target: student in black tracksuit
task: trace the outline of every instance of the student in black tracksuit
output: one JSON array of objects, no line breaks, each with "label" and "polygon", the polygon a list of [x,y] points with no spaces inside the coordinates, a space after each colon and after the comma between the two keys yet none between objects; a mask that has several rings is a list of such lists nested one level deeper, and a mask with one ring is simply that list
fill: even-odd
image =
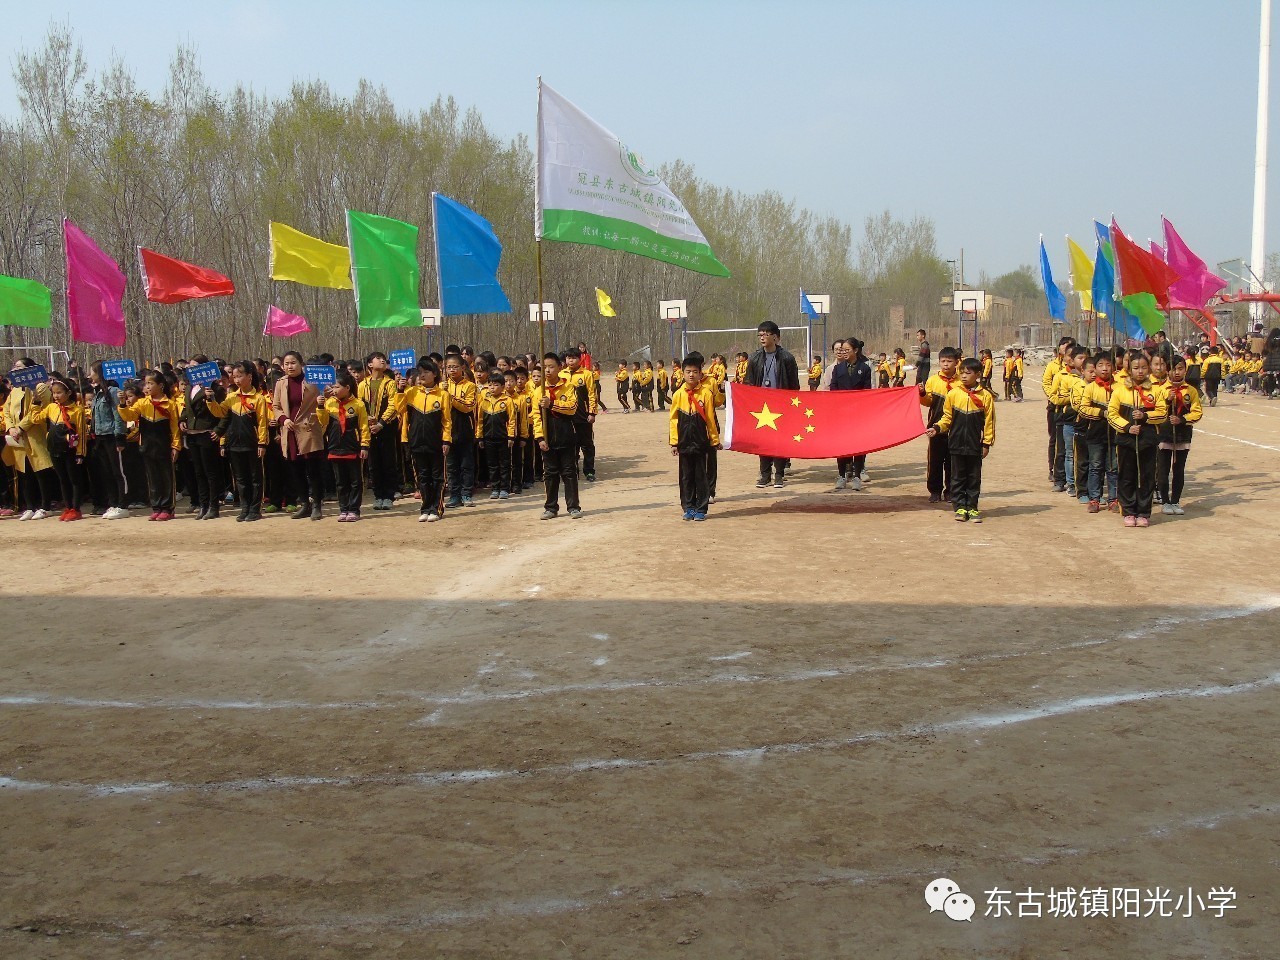
[{"label": "student in black tracksuit", "polygon": [[679,457],[679,487],[684,520],[702,521],[706,519],[709,504],[712,496],[708,473],[709,458],[721,444],[714,406],[713,386],[702,382],[702,355],[694,351],[681,364],[685,382],[671,395],[671,405],[669,437],[673,455]]},{"label": "student in black tracksuit", "polygon": [[432,360],[424,358],[418,363],[417,384],[408,387],[398,395],[397,401],[402,417],[402,438],[408,449],[420,498],[420,521],[433,522],[439,519],[443,511],[445,460],[452,441],[452,424],[451,397],[440,384],[440,370]]},{"label": "student in black tracksuit", "polygon": [[573,388],[577,397],[577,411],[574,418],[574,425],[577,447],[581,454],[583,477],[588,481],[594,481],[596,477],[595,459],[594,424],[598,410],[598,403],[593,372],[581,367],[581,356],[577,348],[570,348],[564,352],[566,368],[561,375]]},{"label": "student in black tracksuit", "polygon": [[571,518],[576,519],[582,516],[578,493],[576,462],[577,443],[574,428],[574,419],[578,406],[577,392],[561,375],[560,359],[555,353],[548,353],[543,360],[544,383],[533,391],[532,422],[533,436],[542,452],[545,477],[546,499],[541,519],[554,519],[558,514],[560,484],[564,485],[566,506]]},{"label": "student in black tracksuit", "polygon": [[[199,511],[196,519],[218,519],[224,492],[224,466],[220,454],[217,430],[221,418],[213,414],[209,409],[203,385],[188,388],[181,424],[184,440],[189,455],[190,479],[191,487],[188,494]],[[222,403],[227,395],[221,384],[216,382],[209,385],[215,402]]]},{"label": "student in black tracksuit", "polygon": [[505,377],[499,370],[490,374],[486,391],[478,403],[477,410],[476,438],[483,453],[491,488],[490,499],[509,499],[511,487],[511,455],[515,442],[518,415],[514,400],[505,394]]},{"label": "student in black tracksuit", "polygon": [[[749,385],[796,391],[800,389],[798,367],[794,356],[779,345],[780,329],[774,321],[764,321],[758,325],[758,336],[761,348],[753,353],[747,362],[744,382]],[[759,461],[760,476],[756,486],[767,487],[772,474],[774,487],[783,487],[786,458],[760,456]]]},{"label": "student in black tracksuit", "polygon": [[978,507],[983,462],[995,440],[994,395],[979,384],[982,368],[981,362],[973,357],[961,362],[958,383],[946,393],[942,415],[928,431],[930,438],[943,434],[947,436],[951,465],[951,491],[957,521],[983,522]]},{"label": "student in black tracksuit", "polygon": [[[862,353],[863,342],[855,338],[837,341],[837,353],[838,361],[831,369],[830,390],[866,390],[872,387],[872,368]],[[860,490],[862,486],[861,475],[865,469],[866,455],[837,458],[838,475],[836,490],[843,490],[847,483],[853,490]]]}]

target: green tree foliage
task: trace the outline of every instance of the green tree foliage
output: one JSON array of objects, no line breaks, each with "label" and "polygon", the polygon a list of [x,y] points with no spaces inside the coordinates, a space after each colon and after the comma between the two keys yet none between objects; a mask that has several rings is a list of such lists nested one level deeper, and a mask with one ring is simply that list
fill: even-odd
[{"label": "green tree foliage", "polygon": [[[423,305],[436,303],[435,263],[430,241],[430,193],[440,190],[490,219],[505,247],[500,278],[515,308],[511,315],[448,318],[444,339],[510,352],[538,349],[537,328],[528,322],[526,304],[536,301],[537,278],[532,226],[535,157],[525,136],[504,141],[489,130],[479,114],[443,97],[421,112],[399,111],[382,88],[362,81],[350,97],[333,92],[324,82],[297,83],[283,98],[263,98],[244,85],[224,94],[209,88],[189,47],[176,50],[165,88],[156,94],[139,89],[127,65],[115,60],[93,75],[69,26],[54,25],[41,48],[14,60],[21,115],[0,123],[0,273],[38,279],[55,290],[54,346],[67,350],[60,220],[70,216],[125,268],[128,354],[151,360],[203,352],[231,357],[262,355],[285,348],[260,336],[268,303],[309,317],[315,332],[287,341],[305,353],[324,348],[343,356],[389,346],[427,347],[426,332],[397,331],[390,345],[385,331],[359,331],[351,293],[272,282],[268,276],[268,220],[278,220],[331,242],[345,243],[344,210],[352,207],[420,225]],[[890,307],[905,306],[909,329],[938,318],[938,302],[949,290],[948,266],[938,258],[930,220],[898,221],[888,211],[868,219],[858,240],[849,224],[803,209],[777,191],[749,194],[707,183],[679,159],[661,170],[734,275],[727,280],[703,276],[638,257],[570,244],[543,244],[544,298],[557,304],[560,345],[583,340],[605,361],[651,343],[656,357],[668,354],[669,325],[657,316],[658,299],[686,298],[694,327],[753,327],[763,319],[799,324],[798,289],[830,294],[834,309],[829,335],[855,334],[874,343],[901,339],[903,328],[889,329]],[[146,302],[135,263],[138,245],[218,270],[236,281],[236,297],[175,305]],[[48,333],[0,327],[0,338],[9,345],[41,343]],[[621,316],[605,320],[596,312],[594,287],[608,290]],[[707,350],[751,345],[755,337],[741,334],[699,341]],[[99,348],[80,346],[78,358],[101,356]]]}]

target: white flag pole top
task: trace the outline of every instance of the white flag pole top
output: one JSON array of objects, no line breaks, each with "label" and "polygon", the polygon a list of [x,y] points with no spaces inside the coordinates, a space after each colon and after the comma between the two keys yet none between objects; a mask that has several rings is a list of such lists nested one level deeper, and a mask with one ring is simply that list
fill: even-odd
[{"label": "white flag pole top", "polygon": [[625,143],[539,79],[537,158],[535,180],[535,238],[597,246],[641,255],[700,273],[727,277],[730,273],[717,258],[691,216],[654,169]]}]

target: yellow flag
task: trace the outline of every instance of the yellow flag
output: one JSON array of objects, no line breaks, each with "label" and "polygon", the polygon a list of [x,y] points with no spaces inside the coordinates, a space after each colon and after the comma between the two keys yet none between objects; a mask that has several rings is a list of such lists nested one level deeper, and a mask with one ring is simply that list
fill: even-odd
[{"label": "yellow flag", "polygon": [[1093,310],[1092,295],[1092,283],[1094,271],[1093,263],[1082,248],[1068,236],[1067,243],[1072,284],[1080,299],[1081,309],[1087,312]]},{"label": "yellow flag", "polygon": [[281,223],[270,222],[270,275],[272,279],[291,281],[311,286],[338,289],[352,289],[350,252],[347,247],[329,243],[310,236]]},{"label": "yellow flag", "polygon": [[596,292],[599,312],[602,317],[616,317],[617,315],[612,305],[612,301],[610,296],[600,288],[596,288]]}]

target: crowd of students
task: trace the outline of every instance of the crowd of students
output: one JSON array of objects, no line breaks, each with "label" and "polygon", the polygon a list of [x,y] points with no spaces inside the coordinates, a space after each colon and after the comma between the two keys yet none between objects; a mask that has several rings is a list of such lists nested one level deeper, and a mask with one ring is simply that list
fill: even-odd
[{"label": "crowd of students", "polygon": [[[61,520],[79,520],[89,502],[104,519],[122,519],[145,500],[152,520],[172,520],[180,491],[197,520],[218,519],[229,505],[242,523],[276,512],[318,521],[335,499],[340,523],[360,520],[368,488],[374,510],[386,510],[411,490],[423,522],[435,522],[449,509],[474,506],[477,488],[502,501],[544,484],[543,520],[559,515],[561,486],[569,517],[582,517],[578,478],[595,481],[594,422],[603,405],[599,367],[582,344],[559,355],[500,357],[453,346],[395,374],[378,350],[361,360],[337,361],[327,354],[224,363],[220,381],[192,386],[185,369],[210,362],[203,356],[159,366],[124,384],[106,378],[102,363],[53,375],[33,387],[16,387],[0,377],[0,423],[6,442],[0,465],[0,515],[41,520],[62,504]],[[1179,356],[1161,335],[1139,350],[1092,351],[1065,337],[1044,373],[1051,488],[1078,498],[1090,513],[1119,512],[1126,526],[1148,526],[1153,506],[1179,516],[1193,429],[1223,384],[1273,394],[1280,386],[1280,332],[1276,329],[1257,368],[1247,355],[1227,361],[1218,347],[1189,347]],[[795,359],[780,346],[777,326],[765,321],[759,328],[760,350],[736,354],[732,376],[725,356],[692,353],[681,361],[618,363],[614,381],[622,411],[670,411],[670,444],[679,461],[681,507],[686,520],[704,520],[717,491],[718,409],[725,405],[725,381],[799,390]],[[968,360],[953,346],[938,351],[939,372],[929,374],[932,354],[922,329],[916,368],[920,402],[927,410],[926,486],[931,503],[953,503],[956,520],[980,522],[981,466],[995,439],[994,357],[989,349]],[[851,390],[904,385],[908,370],[903,349],[869,360],[859,339],[836,340],[832,365],[823,370],[819,356],[807,370],[810,389]],[[1023,400],[1024,352],[1009,348],[1003,362],[1005,400]],[[867,478],[865,455],[838,458],[836,490],[860,489]],[[761,457],[759,487],[783,487],[789,460]],[[306,365],[333,366],[334,383],[321,389],[305,378]],[[14,369],[35,366],[23,357]]]}]

